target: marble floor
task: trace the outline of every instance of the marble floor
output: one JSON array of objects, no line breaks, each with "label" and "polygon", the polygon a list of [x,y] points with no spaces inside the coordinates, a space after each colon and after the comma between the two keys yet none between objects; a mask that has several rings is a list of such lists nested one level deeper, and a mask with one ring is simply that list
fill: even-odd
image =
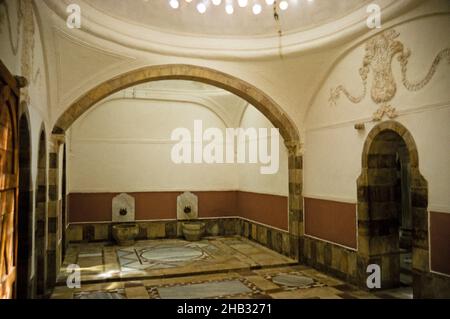
[{"label": "marble floor", "polygon": [[410,288],[403,288],[373,293],[367,292],[308,267],[300,265],[261,269],[233,271],[220,273],[167,278],[135,280],[90,284],[84,285],[79,289],[70,289],[65,286],[59,286],[55,288],[52,299],[387,299],[412,299],[412,292]]},{"label": "marble floor", "polygon": [[65,269],[61,270],[60,283],[54,290],[51,298],[58,299],[276,299],[363,299],[398,298],[405,299],[413,297],[409,287],[374,293],[367,292],[306,266],[296,264],[293,260],[278,254],[249,240],[239,237],[213,237],[193,244],[182,240],[159,240],[138,242],[132,247],[125,248],[103,244],[77,244],[70,247],[66,255],[65,265],[77,263],[81,266],[82,282],[81,288],[70,289],[65,284]]},{"label": "marble floor", "polygon": [[201,273],[209,273],[266,267],[295,265],[295,261],[247,239],[237,236],[229,237],[214,237],[206,238],[198,242],[189,242],[178,239],[172,239],[137,241],[134,246],[128,247],[115,246],[109,243],[91,243],[71,244],[67,250],[65,259],[58,278],[58,284],[65,284],[68,273],[66,269],[69,265],[79,265],[81,272],[81,281],[85,283],[91,283],[121,279],[146,279],[196,274]]}]

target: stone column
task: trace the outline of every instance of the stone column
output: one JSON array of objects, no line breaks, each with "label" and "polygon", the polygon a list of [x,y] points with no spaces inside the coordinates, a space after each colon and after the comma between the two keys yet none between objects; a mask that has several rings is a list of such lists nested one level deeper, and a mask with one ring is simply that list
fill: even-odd
[{"label": "stone column", "polygon": [[59,263],[61,251],[60,245],[58,245],[59,235],[58,229],[61,210],[60,208],[61,202],[58,198],[58,179],[59,173],[58,168],[59,158],[58,160],[59,150],[59,146],[64,143],[64,135],[59,135],[53,134],[49,143],[49,148],[48,197],[49,198],[48,205],[48,222],[47,261],[47,287],[50,288],[54,286],[56,282],[57,273],[60,267]]},{"label": "stone column", "polygon": [[298,141],[286,141],[285,144],[289,153],[288,161],[289,179],[289,235],[290,257],[300,261],[304,260],[301,251],[303,251],[303,237],[304,233],[303,220],[303,207],[302,188],[303,182],[302,178],[303,160],[301,143]]}]

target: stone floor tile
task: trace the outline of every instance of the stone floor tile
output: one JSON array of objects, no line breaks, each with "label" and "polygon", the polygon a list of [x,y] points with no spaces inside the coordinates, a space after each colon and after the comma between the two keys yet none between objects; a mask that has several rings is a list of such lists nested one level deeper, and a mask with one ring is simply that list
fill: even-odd
[{"label": "stone floor tile", "polygon": [[131,287],[129,288],[125,287],[125,293],[127,298],[130,299],[149,299],[149,295],[147,289],[143,286],[138,286],[136,287]]},{"label": "stone floor tile", "polygon": [[[160,291],[166,296],[181,296],[184,291],[191,291],[199,297],[212,298],[240,299],[253,298],[263,299],[268,298],[312,299],[327,298],[349,299],[354,298],[407,298],[412,295],[411,288],[405,288],[375,292],[365,291],[304,265],[299,265],[293,260],[247,239],[237,236],[231,237],[211,237],[195,243],[188,242],[178,239],[137,241],[133,247],[120,247],[105,243],[81,243],[69,245],[58,279],[60,285],[55,288],[52,298],[59,299],[81,298],[86,299],[101,298],[114,299],[126,297],[132,299],[160,298]],[[78,263],[82,268],[82,282],[91,281],[78,289],[70,289],[65,286],[66,270],[67,263]],[[283,276],[305,276],[314,280],[312,284],[300,288],[274,284],[272,277]],[[162,255],[154,255],[154,248],[175,247],[173,251],[169,249],[161,249]],[[154,256],[149,260],[142,259],[143,256]],[[189,248],[180,251],[180,246]],[[129,256],[130,260],[126,261],[124,256]],[[196,255],[203,257],[197,260]]]},{"label": "stone floor tile", "polygon": [[331,299],[343,299],[337,295],[340,293],[338,290],[328,287],[319,287],[317,288],[311,288],[292,290],[270,294],[271,297],[275,299],[305,299],[310,298]]},{"label": "stone floor tile", "polygon": [[268,280],[267,280],[260,276],[255,275],[253,276],[246,276],[245,278],[249,281],[253,283],[258,288],[264,291],[269,290],[275,289],[279,288],[279,286]]}]

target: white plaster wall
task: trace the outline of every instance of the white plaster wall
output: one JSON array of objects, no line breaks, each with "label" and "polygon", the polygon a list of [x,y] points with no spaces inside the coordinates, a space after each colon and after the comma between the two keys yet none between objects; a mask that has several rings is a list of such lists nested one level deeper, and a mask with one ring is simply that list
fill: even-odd
[{"label": "white plaster wall", "polygon": [[[288,195],[288,181],[286,148],[280,139],[280,168],[278,174],[262,176],[259,171],[260,164],[174,164],[170,159],[171,150],[174,145],[170,140],[172,130],[179,127],[185,127],[192,130],[194,121],[199,119],[203,121],[204,130],[210,127],[216,127],[222,130],[226,128],[224,122],[211,110],[195,104],[177,102],[122,99],[109,101],[94,108],[71,127],[69,140],[68,169],[69,192],[129,192],[190,190],[194,191],[235,190],[241,189],[246,191],[282,195]],[[272,128],[270,122],[258,111],[250,105],[242,119],[243,127]]]},{"label": "white plaster wall", "polygon": [[[304,164],[304,196],[356,202],[356,180],[360,173],[362,148],[369,131],[376,123],[370,122],[372,115],[378,107],[368,95],[360,104],[352,104],[342,95],[336,106],[330,106],[329,97],[331,89],[342,84],[354,95],[358,96],[362,90],[362,84],[358,73],[364,54],[364,45],[360,45],[340,60],[330,74],[309,110],[306,122],[306,138]],[[450,65],[444,59],[440,64],[434,77],[426,87],[416,92],[407,91],[401,83],[401,72],[397,61],[394,57],[392,64],[397,87],[397,94],[390,104],[398,110],[399,115],[396,119],[410,131],[414,138],[418,148],[421,174],[429,181],[429,210],[450,212],[450,133],[449,121],[450,117]],[[400,34],[399,40],[412,52],[408,67],[407,78],[413,82],[420,80],[426,75],[437,53],[445,48],[450,48],[450,39],[447,34],[450,29],[449,15],[441,15],[416,20],[394,27]],[[356,122],[366,122],[366,131],[360,132],[353,128]],[[369,75],[369,89],[372,82],[372,71]]]},{"label": "white plaster wall", "polygon": [[171,150],[175,143],[170,140],[173,129],[184,127],[193,132],[194,120],[202,120],[204,128],[215,127],[225,129],[224,123],[211,111],[195,104],[175,102],[135,100],[117,100],[107,102],[95,108],[81,120],[77,121],[71,129],[68,158],[69,180],[69,192],[129,192],[191,190],[236,190],[238,181],[234,165],[176,164],[171,161]]},{"label": "white plaster wall", "polygon": [[[279,148],[278,152],[279,162],[279,171],[275,174],[264,175],[260,173],[261,164],[243,164],[239,165],[239,190],[244,191],[271,194],[284,196],[288,196],[289,191],[288,182],[288,152],[284,144],[284,139],[280,136],[279,141]],[[268,128],[268,134],[270,134],[270,129],[274,127],[269,120],[260,112],[256,108],[249,106],[245,111],[242,118],[240,127],[245,129],[250,128]],[[266,143],[270,146],[271,140],[258,137],[258,142]],[[247,139],[247,147],[249,141]]]}]

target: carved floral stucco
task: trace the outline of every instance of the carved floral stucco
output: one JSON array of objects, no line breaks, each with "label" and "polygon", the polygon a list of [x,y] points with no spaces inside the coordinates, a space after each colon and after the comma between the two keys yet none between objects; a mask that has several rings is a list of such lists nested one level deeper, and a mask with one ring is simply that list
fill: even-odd
[{"label": "carved floral stucco", "polygon": [[17,24],[15,29],[18,35],[14,34],[14,29],[11,21],[10,12],[8,4],[5,0],[0,0],[0,33],[4,32],[3,27],[6,25],[9,40],[11,49],[14,55],[16,56],[18,52],[20,35],[21,30],[21,26],[23,19],[22,2],[20,1],[17,2]]},{"label": "carved floral stucco", "polygon": [[[30,82],[34,85],[40,85],[41,70],[38,68],[34,71],[35,63],[34,59],[35,43],[35,35],[36,31],[35,20],[33,5],[31,0],[17,0],[16,4],[17,14],[15,27],[12,22],[10,9],[6,0],[0,0],[0,32],[4,32],[4,28],[6,25],[11,51],[15,57],[20,53],[21,76],[25,77]],[[29,104],[30,102],[28,87],[21,88],[21,100]]]},{"label": "carved floral stucco", "polygon": [[397,40],[400,34],[396,31],[392,29],[380,34],[369,40],[366,44],[363,64],[359,71],[363,84],[363,91],[360,95],[356,97],[349,93],[345,87],[341,85],[331,90],[331,95],[329,100],[332,105],[336,105],[337,101],[343,93],[351,102],[356,104],[361,102],[367,95],[368,78],[371,71],[373,75],[373,79],[371,89],[371,98],[378,106],[378,110],[374,113],[373,118],[375,121],[379,121],[386,115],[390,118],[395,118],[397,115],[396,109],[388,103],[395,97],[397,90],[397,86],[392,68],[392,61],[396,55],[401,68],[402,83],[407,90],[412,91],[418,91],[427,85],[435,73],[438,66],[443,59],[447,58],[450,64],[450,48],[444,49],[438,53],[425,77],[421,80],[415,83],[411,83],[407,78],[407,68],[411,51],[403,45],[401,41]]}]

